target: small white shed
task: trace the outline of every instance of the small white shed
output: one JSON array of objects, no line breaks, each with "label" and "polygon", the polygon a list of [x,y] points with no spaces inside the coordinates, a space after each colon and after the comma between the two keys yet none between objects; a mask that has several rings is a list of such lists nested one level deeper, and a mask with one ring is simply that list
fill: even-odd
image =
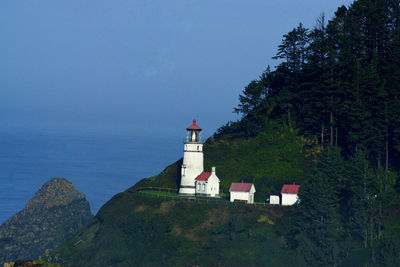
[{"label": "small white shed", "polygon": [[250,204],[254,203],[254,194],[256,191],[253,183],[244,183],[244,181],[239,182],[241,183],[232,183],[229,190],[230,194],[230,201],[233,202],[237,201],[240,202],[244,202]]},{"label": "small white shed", "polygon": [[280,197],[277,195],[270,195],[269,203],[273,205],[279,205],[280,203]]},{"label": "small white shed", "polygon": [[293,181],[293,184],[284,184],[281,190],[281,205],[285,206],[289,206],[294,205],[299,203],[298,193],[300,186],[301,185],[296,185]]}]

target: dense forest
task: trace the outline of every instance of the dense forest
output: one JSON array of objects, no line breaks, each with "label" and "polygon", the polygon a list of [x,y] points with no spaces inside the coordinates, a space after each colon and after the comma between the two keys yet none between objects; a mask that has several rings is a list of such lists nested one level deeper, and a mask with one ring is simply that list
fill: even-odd
[{"label": "dense forest", "polygon": [[390,164],[400,167],[400,14],[399,1],[395,0],[364,1],[355,1],[348,9],[344,6],[339,8],[332,19],[326,24],[324,14],[318,18],[313,29],[307,29],[301,24],[285,35],[275,58],[282,61],[273,72],[269,68],[256,80],[250,82],[239,97],[240,103],[235,112],[242,114],[243,118],[237,122],[231,122],[219,129],[217,135],[228,134],[250,137],[258,134],[267,118],[280,121],[290,127],[299,128],[305,136],[317,138],[322,146],[330,145],[343,147],[345,156],[353,154],[357,147],[365,150],[374,162],[387,170]]},{"label": "dense forest", "polygon": [[315,141],[324,148],[308,182],[302,186],[300,196],[302,203],[292,218],[287,220],[286,230],[282,230],[290,245],[307,264],[334,266],[343,264],[346,257],[355,261],[349,263],[398,266],[400,262],[400,122],[400,0],[358,0],[348,7],[343,6],[338,9],[332,19],[327,22],[324,15],[320,16],[311,30],[300,24],[285,35],[274,58],[280,61],[274,71],[269,68],[257,79],[250,82],[239,97],[240,102],[234,111],[242,115],[241,121],[227,123],[217,131],[214,138],[224,137],[249,139],[259,135],[265,128],[266,121],[275,121],[291,129],[298,129],[302,135]]}]

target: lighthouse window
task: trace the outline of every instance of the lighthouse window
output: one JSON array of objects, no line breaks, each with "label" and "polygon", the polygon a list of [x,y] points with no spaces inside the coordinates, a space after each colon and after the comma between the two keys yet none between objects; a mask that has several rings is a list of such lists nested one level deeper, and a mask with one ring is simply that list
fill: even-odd
[{"label": "lighthouse window", "polygon": [[192,138],[191,136],[192,142],[194,142],[196,141],[196,134],[194,130],[192,133]]}]

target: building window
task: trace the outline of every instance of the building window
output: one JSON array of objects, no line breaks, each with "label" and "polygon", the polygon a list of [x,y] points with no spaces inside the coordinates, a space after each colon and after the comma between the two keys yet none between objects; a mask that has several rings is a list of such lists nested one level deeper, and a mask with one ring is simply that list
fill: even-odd
[{"label": "building window", "polygon": [[199,146],[197,146],[197,150],[199,151]]},{"label": "building window", "polygon": [[203,191],[205,191],[205,184],[203,184]]},{"label": "building window", "polygon": [[186,167],[183,163],[182,168],[182,176],[185,176],[185,173]]}]

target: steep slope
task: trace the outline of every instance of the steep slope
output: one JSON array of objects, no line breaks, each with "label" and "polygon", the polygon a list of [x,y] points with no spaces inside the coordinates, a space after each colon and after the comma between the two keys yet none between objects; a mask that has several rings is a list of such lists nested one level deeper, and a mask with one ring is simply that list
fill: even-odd
[{"label": "steep slope", "polygon": [[69,266],[226,266],[261,265],[275,266],[290,265],[293,261],[293,256],[285,252],[285,242],[276,235],[274,226],[279,225],[282,216],[291,212],[291,208],[273,207],[261,207],[246,205],[232,205],[171,200],[152,198],[126,191],[115,196],[103,206],[92,222],[66,243],[52,252],[52,256],[49,260],[55,260]]},{"label": "steep slope", "polygon": [[18,259],[36,259],[48,249],[54,248],[69,238],[87,223],[93,216],[90,211],[89,204],[84,195],[76,190],[71,181],[65,179],[53,178],[44,184],[27,204],[24,209],[13,216],[0,226],[0,262],[10,261],[14,261]]}]

